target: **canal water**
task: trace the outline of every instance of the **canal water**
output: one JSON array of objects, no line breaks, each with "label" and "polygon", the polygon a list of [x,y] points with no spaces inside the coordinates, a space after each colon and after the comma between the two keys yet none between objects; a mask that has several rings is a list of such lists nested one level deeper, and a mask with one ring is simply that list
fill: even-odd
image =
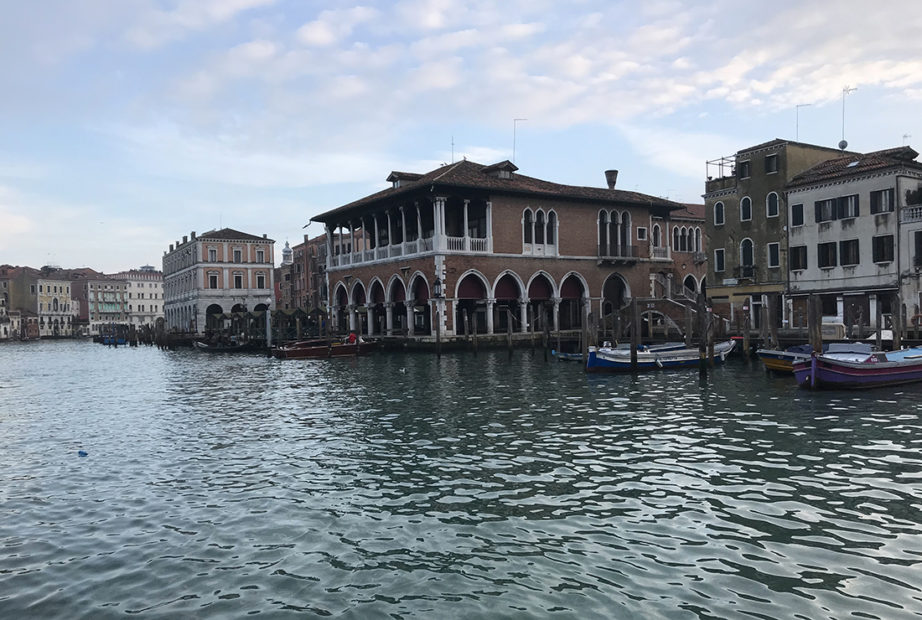
[{"label": "canal water", "polygon": [[922,387],[816,394],[796,389],[791,378],[766,374],[756,362],[732,361],[701,379],[696,371],[667,371],[636,376],[586,376],[577,364],[545,362],[541,352],[424,354],[385,354],[356,359],[281,361],[263,357],[120,347],[115,349],[84,342],[0,344],[0,618],[216,617],[477,618],[919,618],[922,609]]}]

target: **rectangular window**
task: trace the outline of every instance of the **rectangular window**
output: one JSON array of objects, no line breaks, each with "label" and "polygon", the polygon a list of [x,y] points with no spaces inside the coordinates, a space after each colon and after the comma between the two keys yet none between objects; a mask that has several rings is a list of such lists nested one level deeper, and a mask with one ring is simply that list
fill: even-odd
[{"label": "rectangular window", "polygon": [[236,273],[235,273],[233,277],[234,277],[234,288],[237,289],[242,289],[243,287],[243,279],[242,274]]},{"label": "rectangular window", "polygon": [[881,236],[873,237],[872,242],[873,261],[876,263],[883,262],[892,262],[894,257],[894,239],[892,235]]},{"label": "rectangular window", "polygon": [[738,178],[743,179],[751,177],[751,162],[747,160],[739,162]]},{"label": "rectangular window", "polygon": [[834,220],[836,215],[836,203],[835,199],[826,199],[826,200],[815,201],[815,220],[817,223]]},{"label": "rectangular window", "polygon": [[778,158],[777,154],[774,154],[765,156],[765,170],[766,174],[770,174],[777,173],[778,169]]},{"label": "rectangular window", "polygon": [[646,240],[647,236],[647,229],[644,227],[638,227],[637,230],[637,239],[640,241]]},{"label": "rectangular window", "polygon": [[790,247],[789,258],[790,270],[802,270],[807,268],[807,246],[796,246],[791,248]]},{"label": "rectangular window", "polygon": [[208,251],[208,261],[211,262],[216,262],[217,260],[217,252],[215,248],[209,248]]},{"label": "rectangular window", "polygon": [[714,253],[715,261],[714,269],[715,273],[719,273],[725,271],[725,251],[722,247],[721,249],[715,249]]},{"label": "rectangular window", "polygon": [[837,219],[845,219],[858,217],[859,213],[859,206],[858,195],[856,194],[837,198],[836,202],[837,206]]},{"label": "rectangular window", "polygon": [[803,204],[794,204],[791,208],[791,226],[804,226],[804,217]]},{"label": "rectangular window", "polygon": [[780,243],[776,242],[768,243],[767,247],[768,257],[768,268],[775,268],[779,267],[780,263]]},{"label": "rectangular window", "polygon": [[834,241],[829,243],[822,243],[817,245],[818,255],[818,266],[821,268],[831,268],[837,266],[837,245]]},{"label": "rectangular window", "polygon": [[839,244],[840,264],[844,266],[847,265],[856,265],[860,263],[859,252],[859,240],[857,239],[841,241]]},{"label": "rectangular window", "polygon": [[890,212],[894,211],[894,189],[885,189],[887,190],[872,191],[870,195],[871,203],[871,214]]},{"label": "rectangular window", "polygon": [[216,274],[209,274],[209,288],[212,289],[217,289],[218,287],[218,275]]},{"label": "rectangular window", "polygon": [[256,252],[256,262],[261,263],[265,262],[264,257],[264,250],[260,249],[259,248]]},{"label": "rectangular window", "polygon": [[239,249],[234,249],[233,252],[233,262],[236,263],[241,263],[242,261],[242,251]]},{"label": "rectangular window", "polygon": [[258,289],[262,289],[266,288],[265,285],[265,275],[263,274],[257,274],[257,287]]}]

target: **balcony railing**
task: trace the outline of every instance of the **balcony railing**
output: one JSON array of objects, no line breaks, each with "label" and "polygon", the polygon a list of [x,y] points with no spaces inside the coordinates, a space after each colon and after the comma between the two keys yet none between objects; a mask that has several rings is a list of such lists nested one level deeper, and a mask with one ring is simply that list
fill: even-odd
[{"label": "balcony railing", "polygon": [[922,221],[922,205],[910,205],[900,209],[900,223],[908,223]]},{"label": "balcony railing", "polygon": [[655,246],[651,248],[651,254],[653,258],[669,258],[670,256],[669,247],[655,247]]},{"label": "balcony railing", "polygon": [[599,245],[598,257],[603,259],[622,258],[633,258],[637,256],[637,246],[630,245],[622,246],[611,246]]}]

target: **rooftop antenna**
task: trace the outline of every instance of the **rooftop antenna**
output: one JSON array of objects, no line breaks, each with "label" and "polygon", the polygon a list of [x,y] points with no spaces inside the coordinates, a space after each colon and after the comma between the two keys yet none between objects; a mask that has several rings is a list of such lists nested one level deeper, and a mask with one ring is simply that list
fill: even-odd
[{"label": "rooftop antenna", "polygon": [[903,137],[903,144],[906,145],[908,141],[908,139],[912,137],[912,135],[908,133],[904,134],[903,133],[902,139]]},{"label": "rooftop antenna", "polygon": [[857,90],[858,87],[852,88],[847,85],[843,87],[842,94],[842,139],[838,145],[840,149],[844,151],[847,148],[848,144],[845,138],[845,99],[848,94]]},{"label": "rooftop antenna", "polygon": [[514,126],[513,139],[513,145],[512,162],[515,163],[516,143],[516,131],[517,123],[529,120],[525,118],[514,118],[513,121]]},{"label": "rooftop antenna", "polygon": [[796,119],[795,140],[799,142],[799,112],[800,108],[805,107],[811,106],[813,104],[807,103],[803,104],[798,104],[795,106],[796,112]]}]

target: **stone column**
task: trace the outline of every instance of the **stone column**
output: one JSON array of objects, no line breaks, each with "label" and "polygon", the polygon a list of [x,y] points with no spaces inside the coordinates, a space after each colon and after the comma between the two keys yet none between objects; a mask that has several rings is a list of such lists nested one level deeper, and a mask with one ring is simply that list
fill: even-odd
[{"label": "stone column", "polygon": [[559,331],[559,310],[562,299],[556,296],[555,298],[552,298],[553,306],[553,328],[554,332]]},{"label": "stone column", "polygon": [[374,320],[374,310],[372,305],[366,305],[367,329],[367,334],[370,336],[374,335],[375,331]]},{"label": "stone column", "polygon": [[415,300],[408,299],[404,302],[406,305],[406,312],[407,332],[408,336],[415,336],[415,329],[414,310]]},{"label": "stone column", "polygon": [[465,198],[464,202],[463,217],[463,232],[462,236],[463,240],[463,249],[467,252],[470,248],[468,227],[468,214],[469,200]]},{"label": "stone column", "polygon": [[354,332],[356,323],[356,316],[355,307],[353,304],[349,304],[347,307],[348,320],[349,330]]},{"label": "stone column", "polygon": [[519,300],[520,320],[521,325],[520,330],[521,333],[528,333],[528,304],[529,302],[527,297],[524,297]]},{"label": "stone column", "polygon": [[495,299],[489,297],[486,301],[486,312],[487,334],[492,336],[494,333],[494,313]]},{"label": "stone column", "polygon": [[393,240],[392,236],[393,234],[391,216],[391,212],[389,209],[386,213],[387,223],[387,228],[388,246],[393,245]]},{"label": "stone column", "polygon": [[405,255],[406,253],[407,232],[406,227],[405,209],[402,204],[399,208],[401,223],[401,234],[402,254]]},{"label": "stone column", "polygon": [[390,302],[385,304],[385,312],[386,316],[385,327],[385,332],[387,336],[393,336],[393,315],[394,303]]},{"label": "stone column", "polygon": [[493,243],[492,220],[492,201],[486,201],[486,223],[487,231],[486,229],[487,241],[487,251],[492,254],[493,251]]}]

